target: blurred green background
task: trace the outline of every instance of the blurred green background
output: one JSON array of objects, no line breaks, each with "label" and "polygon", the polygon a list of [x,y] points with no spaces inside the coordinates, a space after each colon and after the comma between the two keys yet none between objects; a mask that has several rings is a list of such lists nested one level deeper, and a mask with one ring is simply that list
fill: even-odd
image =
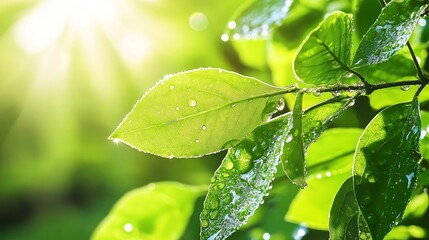
[{"label": "blurred green background", "polygon": [[229,45],[219,40],[225,26],[233,12],[243,1],[215,0],[1,0],[0,5],[0,239],[88,239],[96,226],[107,214],[115,202],[127,191],[154,181],[171,180],[189,184],[207,184],[222,159],[218,155],[203,159],[163,159],[139,152],[124,145],[118,145],[106,139],[141,96],[157,81],[169,74],[200,67],[218,67],[234,70],[234,56]]}]

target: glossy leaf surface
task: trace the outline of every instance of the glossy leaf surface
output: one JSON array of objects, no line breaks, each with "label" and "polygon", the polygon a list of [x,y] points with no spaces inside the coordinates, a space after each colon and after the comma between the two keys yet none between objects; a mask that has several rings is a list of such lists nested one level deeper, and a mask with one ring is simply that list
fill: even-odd
[{"label": "glossy leaf surface", "polygon": [[270,188],[272,180],[273,180],[282,150],[283,144],[287,129],[288,121],[289,117],[281,117],[257,128],[248,136],[236,146],[231,148],[228,152],[221,165],[215,173],[210,185],[209,190],[204,203],[204,209],[200,216],[201,224],[201,239],[206,240],[224,239],[233,233],[241,226],[246,223],[248,219],[260,205],[265,195]]},{"label": "glossy leaf surface", "polygon": [[416,98],[412,103],[394,105],[380,112],[369,124],[362,135],[356,150],[353,169],[355,194],[362,213],[366,220],[370,229],[374,239],[381,239],[395,226],[401,221],[405,209],[410,199],[412,192],[416,185],[418,170],[418,164],[421,157],[419,150],[419,142],[421,125],[419,111],[419,104]]},{"label": "glossy leaf surface", "polygon": [[321,84],[334,84],[338,83],[340,78],[346,73],[349,68],[351,61],[352,31],[352,15],[341,12],[334,12],[325,19],[316,29],[312,31],[300,47],[294,61],[294,70],[297,77],[302,81],[308,84],[320,85]]},{"label": "glossy leaf surface", "polygon": [[126,240],[143,239],[156,240],[160,239],[171,240],[179,239],[184,231],[192,214],[196,199],[204,194],[206,187],[193,187],[171,182],[164,182],[160,183],[153,183],[141,188],[131,191],[121,198],[115,205],[109,214],[96,229],[91,240]]},{"label": "glossy leaf surface", "polygon": [[268,85],[256,79],[240,75],[232,72],[209,68],[185,72],[170,76],[160,82],[144,95],[109,138],[117,142],[123,142],[142,151],[166,157],[191,157],[220,151],[236,144],[255,128],[265,121],[276,109],[276,103],[282,96],[276,96],[282,89]]},{"label": "glossy leaf surface", "polygon": [[282,161],[283,170],[290,180],[295,184],[304,189],[307,185],[305,179],[307,174],[306,170],[305,161],[303,140],[302,123],[302,108],[303,92],[299,92],[296,98],[294,107],[289,122],[288,131],[283,148]]},{"label": "glossy leaf surface", "polygon": [[368,227],[365,221],[361,216],[360,210],[355,197],[353,190],[353,178],[348,178],[342,185],[336,195],[330,211],[329,222],[329,231],[331,240],[354,240],[371,239],[371,235]]},{"label": "glossy leaf surface", "polygon": [[[318,141],[312,144],[308,149],[306,158],[308,174],[307,181],[309,186],[304,190],[300,190],[298,194],[294,199],[286,215],[286,220],[292,222],[305,225],[313,229],[328,230],[328,218],[330,209],[335,195],[346,178],[351,177],[353,156],[355,148],[362,130],[356,129],[333,128],[325,131]],[[313,203],[317,198],[317,204]]]},{"label": "glossy leaf surface", "polygon": [[233,20],[228,23],[228,29],[229,39],[237,40],[244,36],[245,39],[262,37],[266,38],[274,25],[280,25],[282,20],[285,18],[293,1],[291,0],[268,0],[260,1],[256,0],[248,2],[251,3],[240,10],[239,9],[237,16],[233,18]]},{"label": "glossy leaf surface", "polygon": [[406,45],[417,23],[427,6],[427,1],[413,0],[402,1],[391,1],[383,8],[381,13],[377,19],[364,36],[360,43],[355,55],[353,62],[354,67],[360,67],[380,63],[386,61]]}]

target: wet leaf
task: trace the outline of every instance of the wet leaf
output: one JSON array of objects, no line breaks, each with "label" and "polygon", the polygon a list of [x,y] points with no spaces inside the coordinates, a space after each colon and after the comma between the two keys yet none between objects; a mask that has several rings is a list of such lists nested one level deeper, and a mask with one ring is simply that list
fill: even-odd
[{"label": "wet leaf", "polygon": [[247,1],[251,4],[248,4],[238,11],[232,21],[228,23],[227,35],[229,39],[237,40],[243,37],[247,39],[252,38],[260,38],[258,37],[267,38],[273,26],[280,25],[282,21],[286,17],[293,0],[268,0],[260,1],[256,0],[254,1]]},{"label": "wet leaf", "polygon": [[359,45],[354,58],[353,63],[353,67],[360,67],[368,65],[380,63],[386,61],[406,45],[420,17],[424,12],[427,7],[426,1],[414,0],[407,1],[401,0],[389,2],[386,7],[383,8],[381,13],[377,19],[364,36]]},{"label": "wet leaf", "polygon": [[419,104],[417,99],[414,99],[412,103],[400,104],[390,107],[380,112],[370,123],[365,130],[361,137],[356,150],[353,169],[355,194],[362,213],[366,220],[370,229],[374,239],[381,239],[395,226],[401,221],[405,209],[410,199],[412,192],[416,185],[418,172],[419,161],[421,157],[419,150],[419,142],[421,125],[419,111]]},{"label": "wet leaf", "polygon": [[303,140],[302,123],[302,108],[303,92],[299,92],[296,98],[295,104],[289,122],[288,131],[283,148],[282,161],[283,170],[289,179],[295,184],[302,188],[306,188],[307,184],[305,180],[307,174],[306,171],[305,161]]},{"label": "wet leaf", "polygon": [[[328,218],[330,209],[335,195],[346,178],[351,177],[353,156],[355,148],[362,130],[356,129],[333,128],[326,130],[317,142],[313,143],[308,149],[306,158],[308,174],[307,180],[308,186],[305,190],[300,190],[290,206],[285,217],[287,221],[305,225],[313,229],[328,230]],[[316,198],[318,204],[313,204]]]},{"label": "wet leaf", "polygon": [[236,144],[250,132],[266,120],[276,109],[276,103],[282,98],[278,94],[282,89],[268,85],[256,79],[244,76],[224,70],[207,68],[189,71],[170,76],[160,82],[143,96],[109,138],[117,142],[123,142],[142,151],[166,157],[193,157],[215,152],[228,148]]},{"label": "wet leaf", "polygon": [[195,200],[204,194],[206,187],[188,186],[171,182],[163,182],[159,183],[153,183],[141,188],[131,191],[121,198],[115,205],[109,214],[100,224],[95,231],[91,239],[94,240],[115,240],[119,239],[123,240],[146,239],[150,240],[169,239],[174,240],[179,239],[186,227],[193,211]]},{"label": "wet leaf", "polygon": [[335,12],[330,15],[315,29],[309,34],[300,47],[294,60],[294,70],[297,77],[302,81],[308,84],[320,85],[323,84],[335,84],[348,72],[351,61],[352,31],[352,15],[341,12]]},{"label": "wet leaf", "polygon": [[421,138],[420,143],[421,149],[421,153],[423,157],[424,158],[428,160],[429,160],[429,112],[425,111],[421,111],[422,125]]},{"label": "wet leaf", "polygon": [[372,239],[367,225],[364,219],[363,219],[353,191],[353,178],[351,177],[344,182],[339,190],[336,195],[330,211],[329,220],[329,227],[330,239],[335,240],[353,240]]},{"label": "wet leaf", "polygon": [[236,146],[229,150],[221,165],[215,173],[204,203],[204,209],[200,216],[201,224],[201,239],[206,240],[224,239],[233,233],[240,227],[247,222],[248,219],[260,205],[266,193],[271,187],[271,183],[274,177],[281,153],[288,123],[288,117],[281,117],[272,121],[257,128],[248,136]]},{"label": "wet leaf", "polygon": [[303,133],[304,149],[308,148],[312,142],[316,141],[319,137],[331,124],[338,116],[342,112],[349,107],[353,106],[354,102],[354,98],[348,97],[339,96],[339,97],[332,98],[326,101],[312,107],[304,111],[303,120]]}]

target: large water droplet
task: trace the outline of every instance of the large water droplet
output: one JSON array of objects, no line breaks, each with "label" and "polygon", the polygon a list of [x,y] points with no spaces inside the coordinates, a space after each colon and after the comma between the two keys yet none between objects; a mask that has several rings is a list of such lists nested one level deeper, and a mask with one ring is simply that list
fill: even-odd
[{"label": "large water droplet", "polygon": [[189,106],[191,107],[195,107],[197,105],[197,101],[194,99],[190,99],[188,102]]},{"label": "large water droplet", "polygon": [[410,87],[409,85],[405,85],[400,87],[402,91],[407,91],[411,88]]}]

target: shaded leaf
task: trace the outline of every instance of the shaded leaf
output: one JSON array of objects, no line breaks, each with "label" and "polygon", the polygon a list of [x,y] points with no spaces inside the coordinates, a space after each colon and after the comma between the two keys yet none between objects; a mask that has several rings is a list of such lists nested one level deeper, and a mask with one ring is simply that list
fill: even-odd
[{"label": "shaded leaf", "polygon": [[381,11],[382,7],[379,1],[369,0],[353,0],[353,14],[355,19],[354,23],[355,23],[356,32],[359,37],[360,40],[362,37],[374,23]]},{"label": "shaded leaf", "polygon": [[381,13],[377,19],[364,36],[359,45],[353,61],[353,67],[359,67],[379,63],[386,61],[406,45],[420,17],[427,7],[427,1],[414,0],[400,1],[391,1],[383,8]]},{"label": "shaded leaf", "polygon": [[121,141],[139,150],[166,157],[192,157],[215,152],[228,148],[236,144],[255,128],[268,119],[276,109],[276,102],[282,98],[278,95],[285,89],[270,86],[254,78],[246,77],[232,72],[208,68],[189,71],[170,76],[160,82],[143,96],[109,138],[117,142]]},{"label": "shaded leaf", "polygon": [[370,229],[374,239],[381,239],[395,226],[400,222],[406,207],[410,199],[412,192],[416,185],[419,161],[421,157],[419,150],[419,141],[421,125],[419,111],[419,104],[417,99],[414,99],[412,103],[394,105],[380,112],[369,124],[362,135],[356,150],[353,169],[354,185],[355,194],[362,213],[366,220]]},{"label": "shaded leaf", "polygon": [[335,240],[349,240],[372,239],[367,225],[365,221],[361,216],[362,216],[353,191],[353,178],[351,177],[344,182],[339,190],[336,195],[330,211],[329,220],[329,227],[330,239]]},{"label": "shaded leaf", "polygon": [[340,78],[344,76],[348,72],[351,61],[352,31],[352,15],[341,12],[334,12],[325,19],[317,28],[313,30],[302,44],[299,49],[294,60],[294,70],[298,79],[308,84],[320,85],[323,84],[334,84],[338,83]]},{"label": "shaded leaf", "polygon": [[195,200],[205,192],[206,187],[193,187],[171,182],[163,182],[159,183],[153,183],[146,186],[129,192],[120,199],[115,205],[109,214],[100,224],[95,231],[91,239],[94,240],[115,240],[119,239],[123,240],[146,239],[150,240],[169,239],[174,240],[179,239],[186,227],[193,211]]},{"label": "shaded leaf", "polygon": [[204,240],[224,239],[233,233],[241,226],[246,223],[248,219],[260,205],[264,196],[271,187],[271,183],[274,177],[281,153],[288,123],[288,117],[281,117],[272,121],[257,128],[248,136],[236,146],[231,148],[228,152],[221,165],[215,173],[210,185],[209,190],[204,203],[204,209],[200,216],[201,224],[201,238]]},{"label": "shaded leaf", "polygon": [[[334,128],[326,130],[317,142],[313,143],[308,149],[306,158],[308,174],[307,181],[309,186],[304,190],[300,190],[290,206],[285,218],[288,221],[303,224],[313,229],[328,230],[328,218],[331,205],[337,192],[345,179],[351,177],[353,156],[355,147],[362,130],[360,129],[353,129]],[[315,199],[317,199],[317,204],[313,204]],[[335,145],[331,144],[335,141]]]},{"label": "shaded leaf", "polygon": [[306,188],[307,184],[305,180],[307,174],[306,171],[305,161],[303,140],[302,125],[302,108],[303,92],[299,92],[296,98],[295,105],[293,109],[292,114],[289,121],[288,131],[283,148],[282,161],[283,170],[289,179],[295,184],[302,188]]},{"label": "shaded leaf", "polygon": [[[396,104],[399,102],[405,102],[410,101],[413,97],[419,86],[417,85],[412,85],[404,89],[399,87],[382,89],[373,92],[368,96],[370,100],[370,105],[375,109],[379,109]],[[419,98],[426,102],[429,98],[429,91],[422,91]]]},{"label": "shaded leaf", "polygon": [[227,35],[229,40],[230,38],[237,40],[244,36],[245,39],[262,37],[266,38],[274,25],[280,25],[282,20],[285,18],[293,1],[291,0],[267,0],[261,1],[256,0],[248,2],[251,3],[245,6],[237,12],[235,17],[228,24],[228,28]]}]

